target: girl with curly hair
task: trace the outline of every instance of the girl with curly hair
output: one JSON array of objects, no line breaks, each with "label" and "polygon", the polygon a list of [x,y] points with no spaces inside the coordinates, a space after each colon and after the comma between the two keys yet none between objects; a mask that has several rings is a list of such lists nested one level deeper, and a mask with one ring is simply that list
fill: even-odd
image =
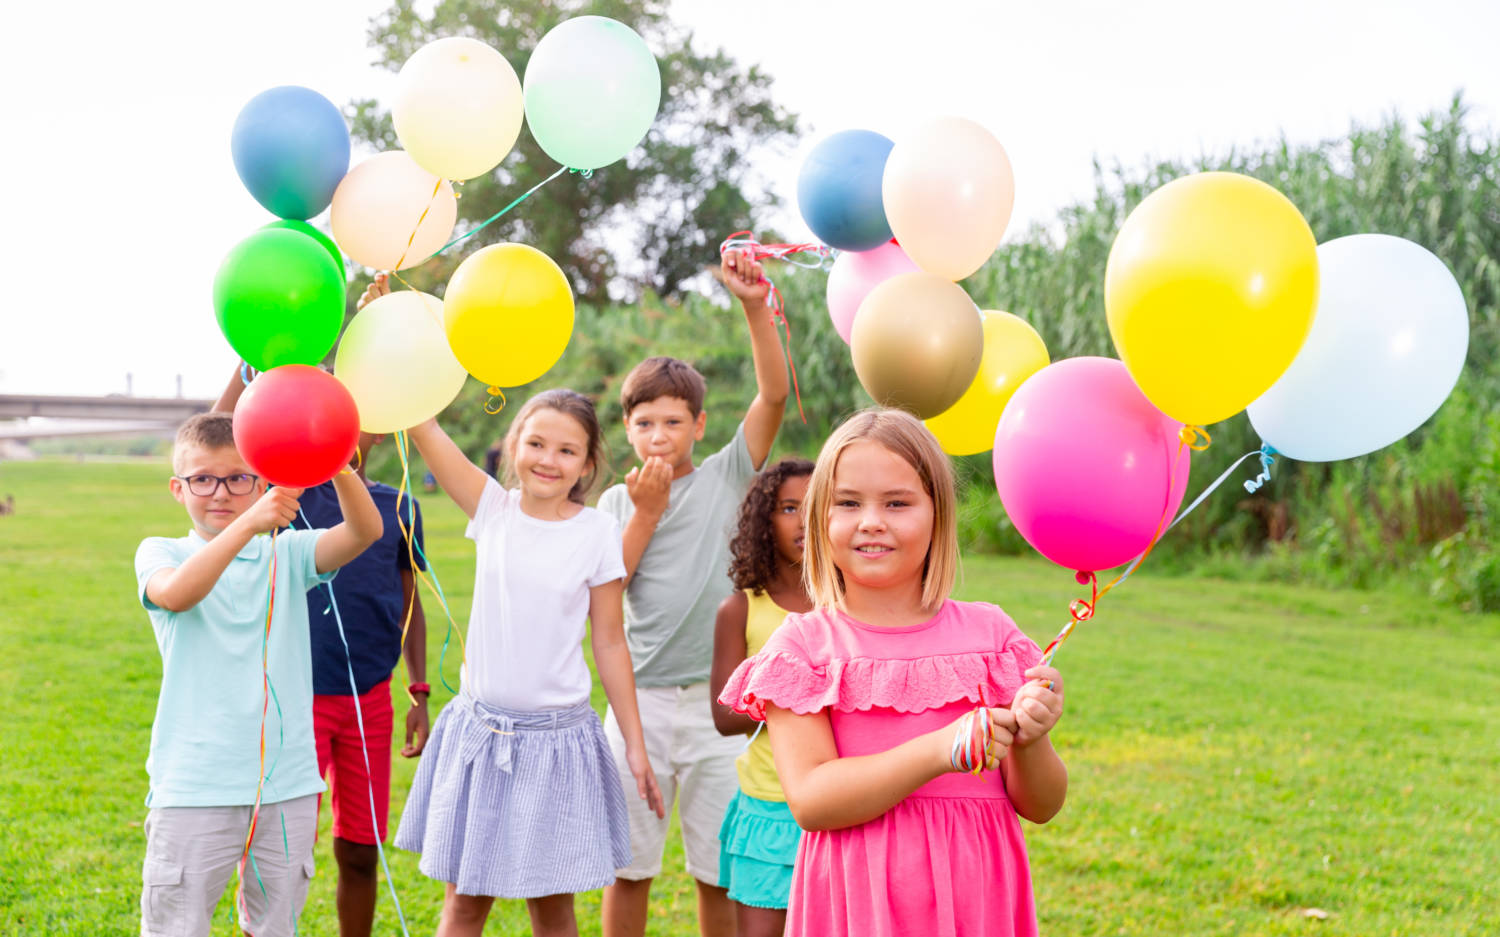
[{"label": "girl with curly hair", "polygon": [[[757,476],[741,506],[737,531],[731,542],[730,576],[736,589],[718,609],[711,677],[712,696],[716,699],[736,667],[761,648],[789,613],[811,611],[812,603],[802,581],[803,524],[802,505],[814,464],[804,459],[783,459]],[[775,771],[768,735],[755,735],[756,721],[715,702],[712,709],[716,727],[722,735],[752,734],[751,742],[736,763],[740,789],[728,808],[721,830],[720,884],[735,903],[740,937],[780,937],[784,930],[793,867],[801,832],[790,812]]]}]

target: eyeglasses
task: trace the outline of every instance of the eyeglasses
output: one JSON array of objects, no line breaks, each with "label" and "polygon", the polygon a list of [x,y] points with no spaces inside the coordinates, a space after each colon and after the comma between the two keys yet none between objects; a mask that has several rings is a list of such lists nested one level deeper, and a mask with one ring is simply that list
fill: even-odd
[{"label": "eyeglasses", "polygon": [[231,496],[242,496],[252,492],[260,476],[254,474],[242,473],[229,476],[219,476],[208,474],[198,474],[187,476],[172,476],[184,482],[192,495],[202,497],[210,497],[215,495],[221,483]]}]

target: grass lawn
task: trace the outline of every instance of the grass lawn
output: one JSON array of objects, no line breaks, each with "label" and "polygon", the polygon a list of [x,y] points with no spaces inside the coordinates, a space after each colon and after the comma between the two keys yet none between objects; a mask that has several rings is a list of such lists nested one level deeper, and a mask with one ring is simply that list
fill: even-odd
[{"label": "grass lawn", "polygon": [[[1471,616],[1401,592],[1347,592],[1154,576],[1149,566],[1106,600],[1058,657],[1068,682],[1068,710],[1054,737],[1072,775],[1068,804],[1051,825],[1027,828],[1042,933],[1050,935],[1140,934],[1490,935],[1500,931],[1500,616]],[[132,556],[143,536],[184,534],[188,520],[167,492],[165,463],[0,463],[0,496],[15,494],[17,514],[0,518],[0,682],[9,689],[13,716],[0,762],[0,934],[126,934],[138,929],[145,762],[161,664],[145,613],[134,599]],[[959,595],[998,601],[1042,644],[1052,637],[1076,591],[1069,574],[1041,561],[969,557]],[[441,496],[425,497],[430,555],[460,623],[466,619],[474,565],[458,512]],[[417,873],[415,856],[390,851],[392,873],[413,935],[433,932],[443,890]],[[679,871],[657,879],[652,934],[697,934],[692,883]],[[337,934],[326,810],[317,873],[300,928],[305,935]],[[435,675],[444,630],[441,613],[428,598],[434,715],[449,695]],[[529,930],[521,902],[498,904],[488,933],[521,934]],[[398,758],[393,785],[393,825],[416,765]],[[597,933],[598,893],[578,896],[582,930]],[[399,933],[393,904],[383,892],[376,932]],[[216,919],[215,934],[237,934],[226,899]],[[457,686],[456,641],[444,670]],[[666,865],[681,870],[680,846]]]}]

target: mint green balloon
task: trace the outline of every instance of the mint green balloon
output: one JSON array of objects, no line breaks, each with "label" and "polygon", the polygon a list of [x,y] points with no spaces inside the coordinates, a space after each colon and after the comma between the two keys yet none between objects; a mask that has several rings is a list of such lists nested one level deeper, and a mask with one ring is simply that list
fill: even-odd
[{"label": "mint green balloon", "polygon": [[297,231],[315,239],[332,255],[341,272],[345,270],[345,259],[336,244],[329,235],[305,221],[290,219],[279,219],[263,226],[263,228],[284,228]]},{"label": "mint green balloon", "polygon": [[660,105],[661,81],[658,64],[642,38],[629,27],[611,18],[583,15],[563,22],[543,36],[527,63],[524,80],[524,102],[527,125],[544,152],[566,167],[582,170],[598,168],[622,158],[639,143],[649,129]]},{"label": "mint green balloon", "polygon": [[222,261],[212,287],[217,322],[232,347],[250,366],[261,372],[283,364],[319,364],[333,347],[342,324],[345,302],[344,274],[318,240],[285,228],[262,228],[238,243]]}]

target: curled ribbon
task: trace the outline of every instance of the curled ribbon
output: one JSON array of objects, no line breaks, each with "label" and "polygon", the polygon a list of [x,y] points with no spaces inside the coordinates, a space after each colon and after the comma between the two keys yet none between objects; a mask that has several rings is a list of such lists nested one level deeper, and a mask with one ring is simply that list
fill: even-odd
[{"label": "curled ribbon", "polygon": [[[789,244],[761,244],[750,231],[739,231],[725,238],[720,247],[721,257],[732,251],[749,251],[754,260],[775,259],[808,269],[824,269],[832,258],[833,250],[825,245],[812,242]],[[800,389],[790,347],[790,326],[785,314],[784,300],[779,290],[769,277],[763,277],[768,286],[767,299],[773,321],[785,332],[784,343],[800,418],[805,425],[807,421],[800,397]],[[810,262],[796,257],[807,253],[817,258]]]},{"label": "curled ribbon", "polygon": [[1275,456],[1279,454],[1270,444],[1263,443],[1258,453],[1261,466],[1261,470],[1254,479],[1244,481],[1243,485],[1247,493],[1254,493],[1272,479],[1272,469],[1275,463]]}]

